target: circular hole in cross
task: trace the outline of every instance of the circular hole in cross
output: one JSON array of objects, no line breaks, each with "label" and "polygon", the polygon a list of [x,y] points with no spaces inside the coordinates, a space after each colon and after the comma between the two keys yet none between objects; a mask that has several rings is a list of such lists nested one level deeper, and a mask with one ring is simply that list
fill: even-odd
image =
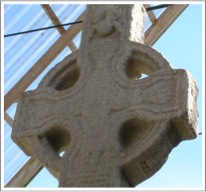
[{"label": "circular hole in cross", "polygon": [[[58,91],[63,91],[68,89],[72,87],[76,84],[80,77],[80,69],[77,64],[76,60],[71,61],[73,62],[67,63],[63,62],[58,64],[53,70],[53,71],[50,72],[51,74],[46,78],[50,77],[49,78],[49,80],[46,86]],[[53,72],[52,74],[51,72]]]},{"label": "circular hole in cross", "polygon": [[148,130],[151,126],[151,123],[148,121],[144,119],[140,118],[132,118],[134,119],[127,120],[121,127],[120,133],[119,135],[120,139],[120,143],[123,148],[127,148],[135,144],[135,143],[140,141],[145,135]]},{"label": "circular hole in cross", "polygon": [[47,140],[51,147],[62,157],[66,148],[70,143],[71,139],[69,132],[65,129],[61,127],[54,127],[52,128],[48,131],[46,132],[44,136]]},{"label": "circular hole in cross", "polygon": [[134,55],[130,57],[127,62],[125,70],[126,72],[127,77],[134,80],[142,79],[148,77],[153,71],[152,67],[140,58],[137,56]]}]

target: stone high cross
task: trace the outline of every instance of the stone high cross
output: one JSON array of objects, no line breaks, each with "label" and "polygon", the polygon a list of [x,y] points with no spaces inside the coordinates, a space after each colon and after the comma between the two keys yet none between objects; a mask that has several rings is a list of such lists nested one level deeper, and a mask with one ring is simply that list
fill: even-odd
[{"label": "stone high cross", "polygon": [[35,156],[53,175],[59,179],[59,187],[132,187],[148,178],[158,171],[165,162],[170,151],[183,140],[194,139],[197,135],[197,122],[198,116],[196,100],[198,91],[194,80],[186,70],[173,70],[167,60],[158,52],[151,47],[143,44],[144,40],[144,19],[145,11],[143,5],[91,5],[87,7],[80,49],[68,56],[51,70],[43,79],[36,90],[23,93],[19,101],[12,134],[13,139],[27,155]]}]

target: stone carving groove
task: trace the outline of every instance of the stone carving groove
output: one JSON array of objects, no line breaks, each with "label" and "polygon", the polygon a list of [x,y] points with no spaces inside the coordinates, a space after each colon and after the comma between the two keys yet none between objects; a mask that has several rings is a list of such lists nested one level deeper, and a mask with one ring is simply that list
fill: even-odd
[{"label": "stone carving groove", "polygon": [[[161,168],[171,150],[183,140],[194,139],[198,132],[197,128],[198,116],[196,100],[198,92],[195,82],[189,73],[185,70],[172,69],[168,61],[158,52],[151,47],[143,44],[144,38],[144,6],[136,4],[137,5],[88,5],[80,49],[68,56],[54,67],[43,79],[36,90],[23,93],[19,100],[12,133],[12,138],[22,149],[28,155],[35,156],[59,181],[59,187],[132,187],[148,178]],[[142,77],[143,73],[147,77]],[[65,152],[62,157],[61,152]]]}]

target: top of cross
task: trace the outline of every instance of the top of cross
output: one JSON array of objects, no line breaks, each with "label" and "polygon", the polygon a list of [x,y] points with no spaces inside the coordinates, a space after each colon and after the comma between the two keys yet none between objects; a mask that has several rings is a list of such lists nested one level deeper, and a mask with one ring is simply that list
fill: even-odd
[{"label": "top of cross", "polygon": [[117,4],[113,5],[109,4],[109,5],[100,6],[96,5],[88,5],[86,12],[85,22],[83,32],[81,44],[86,44],[92,39],[96,37],[105,37],[114,33],[113,38],[118,35],[118,38],[130,40],[131,41],[143,43],[144,41],[144,37],[145,11],[144,6],[139,4],[129,5],[126,6]]}]

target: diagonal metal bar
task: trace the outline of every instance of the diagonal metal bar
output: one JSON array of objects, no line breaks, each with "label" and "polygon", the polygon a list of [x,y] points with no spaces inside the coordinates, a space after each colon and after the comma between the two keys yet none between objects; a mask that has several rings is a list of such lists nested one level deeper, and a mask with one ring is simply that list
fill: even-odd
[{"label": "diagonal metal bar", "polygon": [[152,11],[158,9],[165,8],[172,5],[173,4],[161,4],[163,5],[159,5],[150,7],[150,6],[146,8],[146,11],[149,11],[147,12]]},{"label": "diagonal metal bar", "polygon": [[4,114],[4,120],[9,124],[12,129],[13,126],[13,120],[6,111]]},{"label": "diagonal metal bar", "polygon": [[[60,21],[52,9],[48,4],[43,4],[41,5],[44,10],[50,19],[53,23],[55,25],[61,25],[61,22]],[[72,52],[76,51],[77,49],[74,43],[72,41],[68,43],[68,45]],[[56,28],[60,34],[62,34],[66,31],[64,27],[62,26],[60,26]]]},{"label": "diagonal metal bar", "polygon": [[[156,20],[156,18],[153,11],[148,11],[147,14],[152,24],[155,24]],[[148,4],[144,4],[144,5],[145,8],[149,8],[151,6]]]},{"label": "diagonal metal bar", "polygon": [[[67,31],[62,34],[62,35],[48,50],[36,63],[17,83],[6,95],[4,98],[4,110],[7,110],[10,106],[13,103],[18,100],[19,95],[39,76],[50,63],[54,60],[73,39],[82,29],[83,24],[81,22],[80,24],[71,26]],[[82,20],[84,16],[84,12],[80,17],[78,17],[77,21]]]},{"label": "diagonal metal bar", "polygon": [[39,161],[32,157],[27,162],[17,173],[7,184],[5,187],[7,188],[14,187],[25,187],[35,176],[43,167],[39,162]]},{"label": "diagonal metal bar", "polygon": [[146,31],[145,36],[145,44],[152,45],[158,40],[161,36],[170,26],[177,18],[186,8],[189,5],[183,4],[179,4],[177,5],[173,5],[168,7],[156,21],[157,22],[153,25]]}]

